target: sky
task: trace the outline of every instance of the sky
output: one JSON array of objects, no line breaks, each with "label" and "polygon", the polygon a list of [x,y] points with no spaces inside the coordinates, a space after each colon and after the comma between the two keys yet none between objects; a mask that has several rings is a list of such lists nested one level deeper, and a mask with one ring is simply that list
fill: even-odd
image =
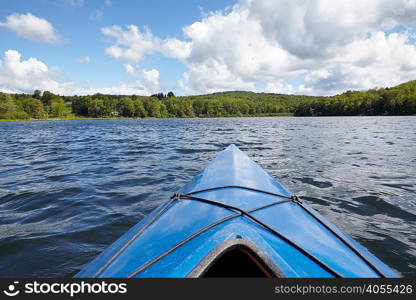
[{"label": "sky", "polygon": [[416,78],[416,0],[347,0],[343,1],[323,0],[163,0],[141,1],[112,0],[0,0],[0,92],[31,93],[36,89],[45,90],[62,95],[84,95],[96,93],[150,95],[154,93],[172,91],[177,95],[192,95],[234,90],[289,94],[332,95],[349,90],[362,90],[396,85]]}]

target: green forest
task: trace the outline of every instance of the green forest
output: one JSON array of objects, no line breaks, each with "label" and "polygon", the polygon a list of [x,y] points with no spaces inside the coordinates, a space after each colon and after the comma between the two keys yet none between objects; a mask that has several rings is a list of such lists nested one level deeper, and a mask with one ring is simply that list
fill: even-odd
[{"label": "green forest", "polygon": [[350,91],[334,96],[324,97],[245,92],[226,92],[195,96],[184,96],[176,97],[171,91],[167,94],[160,93],[150,96],[138,96],[108,95],[98,94],[86,96],[60,96],[47,91],[36,90],[33,94],[12,94],[0,93],[0,119],[7,120],[29,120],[91,118],[174,118],[197,117],[229,117],[262,116],[348,116],[365,115],[369,116],[380,115],[416,115],[416,81],[411,81],[391,88],[382,88],[365,91]]}]

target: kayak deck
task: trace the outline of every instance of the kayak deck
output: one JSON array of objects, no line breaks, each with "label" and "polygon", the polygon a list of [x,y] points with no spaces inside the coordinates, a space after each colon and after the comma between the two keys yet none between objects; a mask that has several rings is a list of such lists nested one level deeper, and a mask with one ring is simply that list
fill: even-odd
[{"label": "kayak deck", "polygon": [[[190,182],[179,191],[179,195],[187,195],[214,203],[209,203],[183,197],[177,197],[163,204],[131,229],[76,275],[78,277],[195,277],[224,274],[224,265],[236,266],[236,262],[250,266],[250,261],[263,271],[263,275],[283,277],[393,277],[397,276],[394,272],[360,245],[338,229],[306,204],[290,201],[291,193],[236,147],[231,145],[218,156]],[[215,266],[218,272],[213,272]],[[228,274],[235,274],[231,270]]]}]

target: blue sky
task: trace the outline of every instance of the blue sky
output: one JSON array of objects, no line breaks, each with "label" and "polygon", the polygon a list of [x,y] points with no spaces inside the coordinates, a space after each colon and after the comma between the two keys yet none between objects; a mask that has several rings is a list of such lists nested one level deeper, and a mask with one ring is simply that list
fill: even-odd
[{"label": "blue sky", "polygon": [[172,90],[178,95],[207,93],[228,90],[252,90],[260,92],[292,93],[328,95],[351,89],[364,89],[393,85],[416,78],[416,54],[415,41],[416,7],[415,1],[395,0],[351,0],[341,4],[337,1],[267,0],[243,0],[239,1],[219,0],[204,1],[198,0],[175,1],[171,0],[140,1],[106,0],[16,0],[3,2],[0,9],[0,92],[30,92],[37,88],[63,94],[88,94],[96,92],[134,94],[149,94],[160,91],[167,92]]}]

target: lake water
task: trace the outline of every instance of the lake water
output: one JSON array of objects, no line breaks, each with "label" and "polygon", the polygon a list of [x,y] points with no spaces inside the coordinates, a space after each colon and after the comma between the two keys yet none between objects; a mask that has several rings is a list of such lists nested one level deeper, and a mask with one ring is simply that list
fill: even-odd
[{"label": "lake water", "polygon": [[383,261],[404,276],[416,277],[416,117],[335,117],[331,118],[245,118],[189,119],[103,120],[84,121],[0,122],[0,277],[71,277],[120,236],[187,182],[225,147],[233,142],[292,191],[300,196],[323,215],[362,244]]}]

